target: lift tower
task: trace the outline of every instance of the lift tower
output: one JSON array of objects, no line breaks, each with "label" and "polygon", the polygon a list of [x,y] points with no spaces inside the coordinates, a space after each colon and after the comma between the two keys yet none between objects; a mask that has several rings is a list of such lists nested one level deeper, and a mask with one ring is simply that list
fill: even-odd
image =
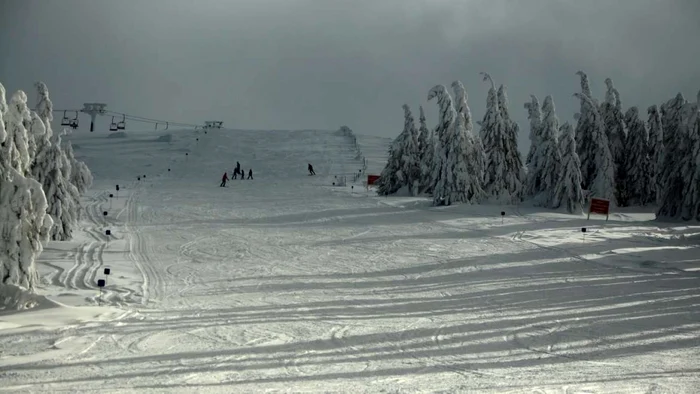
[{"label": "lift tower", "polygon": [[100,103],[84,103],[84,108],[80,111],[90,115],[91,119],[90,130],[92,133],[94,130],[94,126],[96,115],[104,115],[106,111],[106,104]]}]

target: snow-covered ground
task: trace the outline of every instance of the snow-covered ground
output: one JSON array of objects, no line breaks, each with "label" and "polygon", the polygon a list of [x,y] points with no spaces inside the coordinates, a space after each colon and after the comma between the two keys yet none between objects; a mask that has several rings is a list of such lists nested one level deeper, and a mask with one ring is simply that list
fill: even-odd
[{"label": "snow-covered ground", "polygon": [[[358,185],[332,186],[336,176],[362,168],[347,137],[329,131],[215,131],[207,132],[136,133],[113,139],[100,132],[72,135],[77,157],[89,163],[95,178],[80,236],[70,243],[50,243],[38,264],[43,280],[37,309],[0,315],[0,391],[13,392],[299,392],[498,392],[578,393],[585,392],[695,393],[700,390],[700,226],[656,224],[651,214],[629,211],[612,214],[609,221],[515,207],[481,206],[430,207],[424,198],[378,198]],[[359,138],[358,142],[369,161],[368,172],[380,171],[388,139]],[[220,175],[233,169],[236,161],[254,172],[254,180],[232,180],[227,188],[219,188]],[[96,285],[106,267],[112,269],[102,296]],[[319,176],[307,176],[306,165],[312,162]]]}]

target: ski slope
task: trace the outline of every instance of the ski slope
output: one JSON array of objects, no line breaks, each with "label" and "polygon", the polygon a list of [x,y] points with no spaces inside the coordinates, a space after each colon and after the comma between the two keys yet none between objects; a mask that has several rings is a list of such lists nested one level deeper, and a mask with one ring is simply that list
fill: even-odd
[{"label": "ski slope", "polygon": [[[358,183],[332,187],[337,175],[354,173],[361,165],[347,137],[324,131],[253,131],[211,130],[207,132],[128,132],[125,138],[110,138],[100,132],[71,135],[77,156],[88,163],[95,177],[79,235],[71,242],[49,244],[37,265],[42,277],[36,308],[20,312],[0,311],[0,392],[356,392],[600,393],[604,392],[695,393],[700,389],[700,248],[700,226],[656,224],[648,212],[616,212],[607,221],[519,207],[477,206],[430,207],[427,199],[375,197]],[[387,139],[357,137],[371,171],[381,170]],[[254,180],[232,180],[226,188],[218,187],[222,173],[233,169],[237,160],[245,171],[252,167]],[[102,295],[96,285],[107,266],[112,270]],[[313,163],[318,176],[307,176],[306,163]]]}]

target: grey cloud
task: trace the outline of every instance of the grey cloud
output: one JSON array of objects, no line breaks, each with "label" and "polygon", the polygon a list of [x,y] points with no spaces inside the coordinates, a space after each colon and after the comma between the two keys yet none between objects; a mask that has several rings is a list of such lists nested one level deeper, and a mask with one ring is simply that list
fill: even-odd
[{"label": "grey cloud", "polygon": [[658,103],[680,91],[692,98],[700,87],[699,2],[692,0],[548,0],[507,1],[491,0],[259,0],[237,1],[211,0],[60,0],[0,1],[0,79],[9,90],[30,89],[35,79],[45,80],[58,107],[76,107],[87,101],[104,101],[111,109],[152,117],[199,123],[207,119],[222,119],[229,128],[315,128],[334,129],[344,124],[363,134],[395,136],[403,125],[401,104],[424,105],[430,122],[435,124],[436,106],[425,101],[428,89],[439,82],[448,86],[455,78],[464,81],[475,117],[482,117],[488,87],[477,74],[483,70],[508,87],[512,113],[522,128],[521,144],[527,143],[526,113],[522,106],[532,93],[542,97],[553,94],[561,121],[570,120],[578,106],[571,94],[578,89],[577,69],[589,73],[595,95],[603,97],[604,77],[613,78],[626,106]]}]

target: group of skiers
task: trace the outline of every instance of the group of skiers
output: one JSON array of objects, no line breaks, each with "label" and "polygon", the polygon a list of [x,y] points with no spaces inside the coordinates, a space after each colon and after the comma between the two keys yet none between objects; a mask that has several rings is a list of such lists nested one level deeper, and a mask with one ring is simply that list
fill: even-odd
[{"label": "group of skiers", "polygon": [[[232,173],[232,177],[229,179],[226,171],[223,175],[221,182],[220,187],[224,187],[226,186],[226,182],[229,180],[237,179],[238,175],[240,175],[241,179],[241,180],[246,179],[244,171],[241,169],[240,164],[239,162],[236,163],[236,167]],[[252,169],[249,169],[248,175],[247,179],[252,180],[253,178],[253,174]]]},{"label": "group of skiers", "polygon": [[[229,180],[227,172],[223,174],[221,182],[220,187],[226,187],[226,182],[230,180],[237,179],[237,176],[240,175],[241,179],[246,179],[244,171],[240,169],[240,164],[238,161],[235,168],[232,173],[232,176]],[[308,169],[309,175],[316,175],[313,167],[309,162]],[[252,180],[253,178],[253,174],[252,169],[249,169],[248,175],[247,179]]]}]

